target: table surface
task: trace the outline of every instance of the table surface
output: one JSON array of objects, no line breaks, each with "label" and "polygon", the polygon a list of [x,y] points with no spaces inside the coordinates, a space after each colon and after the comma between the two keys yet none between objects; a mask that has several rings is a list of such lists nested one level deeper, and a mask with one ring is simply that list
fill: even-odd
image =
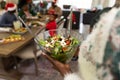
[{"label": "table surface", "polygon": [[[0,56],[3,57],[10,57],[8,56],[12,55],[25,46],[31,42],[34,38],[34,36],[33,36],[28,32],[24,34],[23,33],[23,37],[26,39],[22,41],[12,42],[13,43],[0,44]],[[36,28],[31,28],[31,29],[34,34],[38,33],[44,29],[46,28],[44,27],[34,27]],[[12,33],[0,33],[0,37],[4,36],[4,37],[9,35]]]}]

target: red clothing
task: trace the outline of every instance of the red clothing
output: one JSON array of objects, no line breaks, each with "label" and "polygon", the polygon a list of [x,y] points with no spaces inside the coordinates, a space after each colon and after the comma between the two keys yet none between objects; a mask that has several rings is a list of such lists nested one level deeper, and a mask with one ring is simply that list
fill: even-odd
[{"label": "red clothing", "polygon": [[[46,29],[49,30],[53,30],[57,28],[57,26],[56,21],[51,21],[46,24]],[[49,32],[52,37],[55,33],[55,31],[49,31]]]}]

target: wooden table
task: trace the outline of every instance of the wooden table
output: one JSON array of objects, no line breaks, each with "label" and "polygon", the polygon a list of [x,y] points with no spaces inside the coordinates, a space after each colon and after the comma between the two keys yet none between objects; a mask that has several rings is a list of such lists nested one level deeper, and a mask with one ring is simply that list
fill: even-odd
[{"label": "wooden table", "polygon": [[44,24],[49,17],[49,15],[41,15],[41,17],[39,18],[31,18],[33,17],[27,18],[27,21],[37,21],[44,22]]},{"label": "wooden table", "polygon": [[[8,57],[13,54],[17,52],[19,50],[26,45],[31,42],[31,39],[32,41],[34,37],[28,32],[24,34],[23,35],[25,39],[26,40],[15,42],[3,44],[0,44],[0,56],[3,57]],[[37,28],[33,28],[31,29],[34,34],[35,34],[43,30],[45,28],[43,27],[35,27]],[[5,36],[7,36],[11,34],[12,33],[0,33],[0,37]]]},{"label": "wooden table", "polygon": [[[16,54],[17,52],[18,51],[28,44],[32,42],[30,41],[33,41],[34,37],[35,36],[33,36],[28,32],[22,35],[23,37],[24,35],[25,40],[16,42],[8,43],[4,44],[0,44],[0,55],[1,59],[11,57],[9,56],[14,56],[15,52]],[[36,34],[43,30],[44,29],[46,28],[44,27],[34,27],[36,28],[31,28],[32,32],[35,34]],[[0,33],[0,38],[10,35],[12,33]],[[3,69],[5,67],[3,64]],[[5,75],[7,75],[9,74],[6,72],[4,72],[8,74]],[[13,80],[15,79],[11,79],[9,80]],[[1,77],[1,72],[0,75]],[[18,80],[17,78],[16,80]],[[2,61],[3,61],[3,60],[2,59]],[[11,76],[11,73],[10,74]],[[13,78],[13,75],[12,76]],[[9,77],[10,77],[10,76],[9,75]]]}]

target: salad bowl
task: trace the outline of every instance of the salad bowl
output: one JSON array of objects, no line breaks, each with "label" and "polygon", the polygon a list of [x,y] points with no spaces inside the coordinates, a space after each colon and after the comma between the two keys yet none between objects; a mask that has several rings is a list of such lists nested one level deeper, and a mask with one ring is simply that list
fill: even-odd
[{"label": "salad bowl", "polygon": [[81,34],[75,31],[70,30],[72,31],[70,31],[64,28],[62,29],[58,29],[46,31],[40,33],[35,37],[37,41],[36,41],[42,51],[49,55],[51,57],[63,63],[67,63],[71,60],[80,44],[82,42],[82,38],[83,39]]}]

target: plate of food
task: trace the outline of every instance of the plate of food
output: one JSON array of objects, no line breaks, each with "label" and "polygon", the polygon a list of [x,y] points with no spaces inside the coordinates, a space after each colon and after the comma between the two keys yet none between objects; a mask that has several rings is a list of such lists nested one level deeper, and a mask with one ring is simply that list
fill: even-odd
[{"label": "plate of food", "polygon": [[12,32],[12,33],[17,34],[25,34],[27,31],[27,29],[22,27],[22,28],[17,29],[13,29]]},{"label": "plate of food", "polygon": [[[52,32],[55,34],[51,34],[51,31],[45,31],[45,32],[38,34],[38,36],[36,37],[39,42],[38,44],[43,51],[55,59],[63,63],[67,63],[71,60],[80,44],[82,40],[82,38],[81,34],[78,33],[74,31],[69,31],[66,29],[55,29],[57,30],[52,30]],[[43,36],[41,36],[42,33]],[[43,40],[42,38],[43,37]]]},{"label": "plate of food", "polygon": [[22,41],[26,39],[20,35],[16,34],[11,34],[13,35],[10,35],[2,39],[0,39],[0,43],[3,44],[14,42],[18,41]]}]

